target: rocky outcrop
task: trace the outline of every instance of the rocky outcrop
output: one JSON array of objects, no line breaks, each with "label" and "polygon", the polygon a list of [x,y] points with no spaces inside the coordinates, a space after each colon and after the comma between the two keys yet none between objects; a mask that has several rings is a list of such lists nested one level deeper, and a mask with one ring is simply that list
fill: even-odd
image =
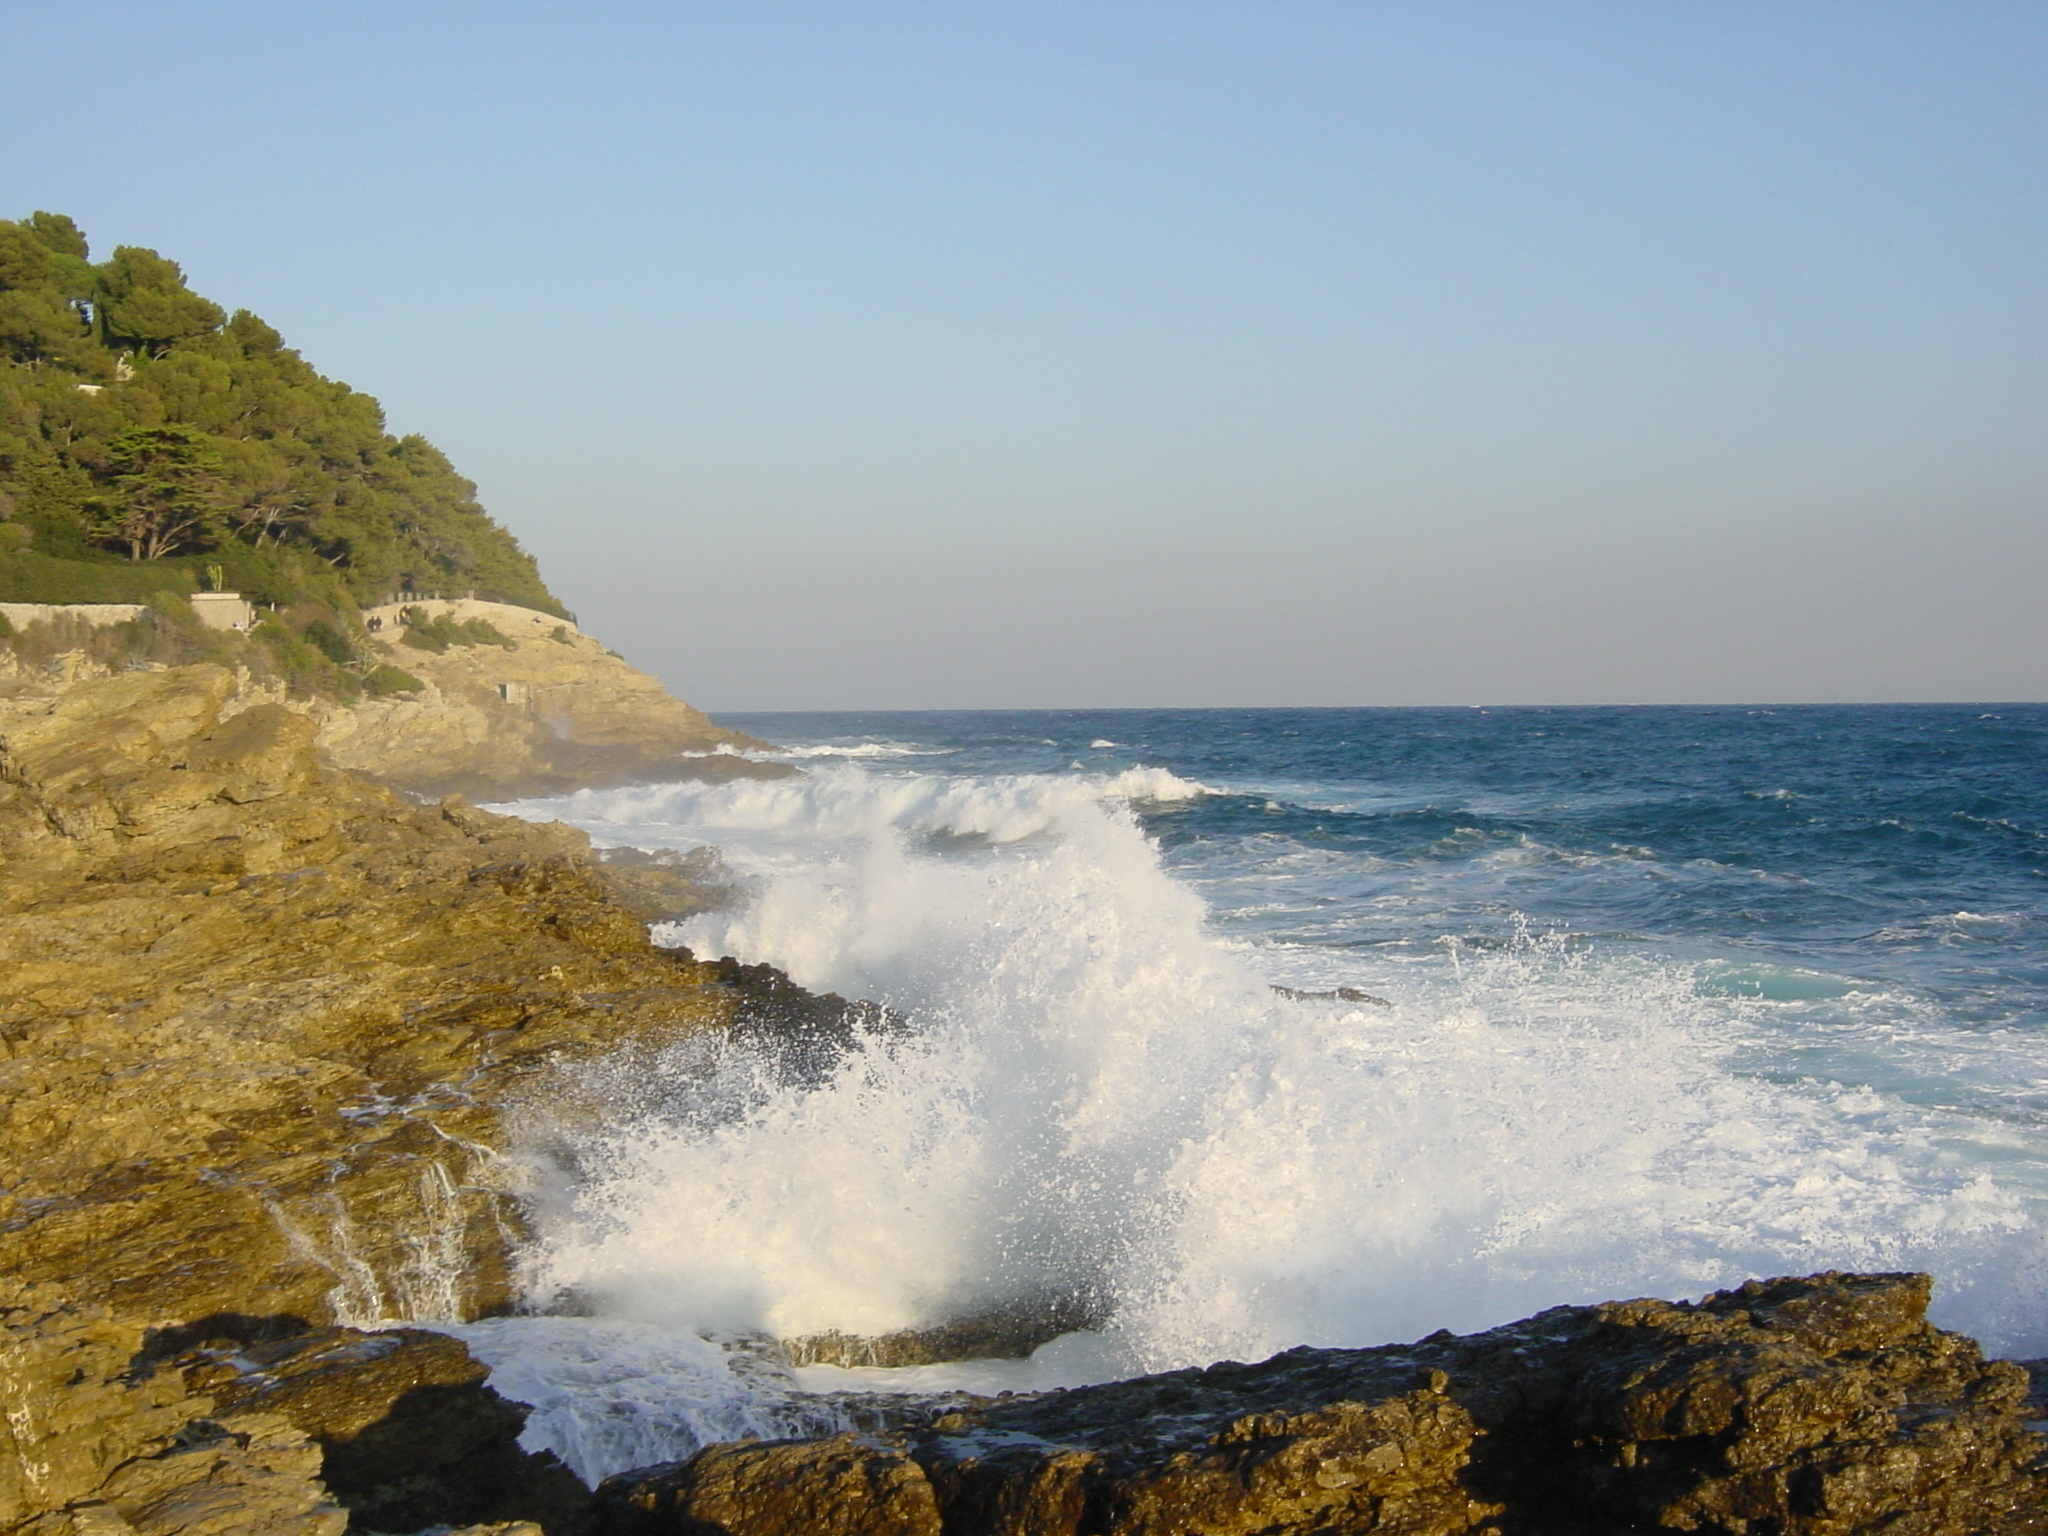
[{"label": "rocky outcrop", "polygon": [[[596,640],[551,615],[505,604],[469,600],[430,600],[417,607],[455,625],[478,622],[489,627],[435,651],[408,644],[399,606],[366,614],[380,626],[370,636],[371,655],[420,683],[415,691],[371,694],[349,701],[297,693],[278,677],[239,676],[236,704],[278,703],[315,721],[322,760],[417,793],[503,800],[628,781],[705,781],[785,777],[797,770],[753,755],[769,744],[717,725]],[[61,619],[36,649],[57,651],[39,664],[0,644],[0,703],[48,702],[137,664],[94,652],[93,629],[144,613],[132,605],[77,605],[78,616]],[[505,643],[475,642],[476,633],[494,633]]]},{"label": "rocky outcrop", "polygon": [[[506,1306],[518,1209],[501,1161],[507,1110],[578,1058],[710,1027],[776,1031],[792,1008],[743,969],[654,948],[579,833],[487,815],[456,799],[425,805],[319,761],[313,720],[273,702],[246,707],[226,670],[196,667],[108,676],[55,696],[0,703],[0,1235],[0,1272],[34,1299],[9,1301],[17,1353],[0,1378],[14,1393],[0,1531],[69,1510],[50,1530],[213,1529],[196,1501],[243,1508],[218,1529],[334,1531],[342,1518],[317,1477],[365,1508],[438,1509],[435,1519],[527,1518],[547,1501],[505,1469],[519,1414],[480,1406],[479,1367],[444,1339],[434,1369],[369,1419],[348,1425],[311,1413],[307,1392],[180,1377],[183,1366],[136,1364],[142,1337],[216,1320],[192,1346],[242,1337],[223,1317],[261,1321],[237,1359],[341,1362],[314,1331],[355,1317],[473,1316]],[[532,1493],[500,1505],[464,1506],[458,1490],[478,1477]],[[357,1419],[375,1407],[375,1350],[352,1364]]]},{"label": "rocky outcrop", "polygon": [[1486,1333],[1366,1350],[1295,1349],[1259,1365],[1229,1364],[978,1406],[893,1435],[711,1447],[685,1462],[611,1479],[598,1492],[599,1530],[626,1536],[689,1532],[776,1536],[822,1530],[965,1536],[1168,1536],[1397,1532],[1405,1536],[1629,1536],[1668,1530],[1748,1536],[2011,1536],[2048,1529],[2048,1485],[2038,1463],[2048,1444],[2026,1427],[2027,1372],[1927,1323],[1928,1277],[1827,1275],[1752,1284],[1691,1304],[1639,1301],[1561,1308]]},{"label": "rocky outcrop", "polygon": [[781,1352],[793,1367],[826,1364],[843,1367],[898,1367],[974,1359],[1021,1359],[1065,1333],[1100,1327],[1105,1310],[1081,1296],[1066,1295],[999,1307],[929,1328],[904,1330],[884,1335],[852,1335],[834,1331],[779,1340]]},{"label": "rocky outcrop", "polygon": [[461,623],[480,619],[503,636],[507,644],[455,644],[437,652],[408,645],[397,608],[371,611],[387,660],[427,685],[421,692],[320,709],[320,746],[331,762],[417,791],[501,800],[614,782],[785,776],[791,768],[734,754],[768,744],[717,725],[595,640],[550,615],[502,604],[469,600],[437,600],[419,606],[436,618]]},{"label": "rocky outcrop", "polygon": [[612,901],[581,834],[487,815],[456,801],[423,807],[360,777],[318,766],[310,721],[272,704],[232,712],[233,677],[205,667],[108,677],[0,724],[0,1155],[11,1175],[0,1198],[0,1264],[13,1274],[62,1282],[138,1321],[163,1327],[226,1311],[328,1320],[337,1305],[364,1315],[472,1314],[504,1303],[504,1245],[517,1220],[494,1158],[502,1111],[536,1072],[621,1042],[732,1023],[741,995],[713,969],[649,945],[644,925]]},{"label": "rocky outcrop", "polygon": [[285,1419],[265,1412],[220,1414],[211,1400],[188,1392],[176,1374],[133,1371],[143,1330],[112,1318],[104,1308],[78,1305],[57,1288],[10,1281],[0,1282],[0,1529],[17,1536],[176,1536],[180,1533],[226,1536],[258,1531],[283,1536],[340,1536],[349,1517],[319,1481],[321,1449]]},{"label": "rocky outcrop", "polygon": [[551,1453],[525,1453],[516,1442],[529,1411],[485,1386],[486,1370],[460,1342],[445,1334],[406,1327],[369,1332],[343,1327],[309,1328],[290,1319],[209,1318],[153,1338],[142,1359],[158,1369],[176,1372],[190,1390],[210,1396],[216,1414],[266,1414],[282,1421],[319,1447],[318,1479],[357,1525],[380,1531],[409,1531],[432,1525],[490,1522],[506,1516],[538,1516],[552,1536],[569,1536],[582,1529],[590,1493]]}]

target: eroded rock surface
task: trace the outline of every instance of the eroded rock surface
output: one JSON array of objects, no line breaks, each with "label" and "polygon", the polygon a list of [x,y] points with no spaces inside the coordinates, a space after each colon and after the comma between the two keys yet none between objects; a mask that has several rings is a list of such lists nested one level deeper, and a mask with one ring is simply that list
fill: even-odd
[{"label": "eroded rock surface", "polygon": [[447,1334],[405,1327],[370,1332],[344,1327],[304,1327],[289,1319],[213,1318],[154,1338],[145,1354],[153,1365],[179,1373],[188,1388],[211,1398],[217,1413],[271,1415],[309,1438],[320,1449],[319,1479],[359,1526],[381,1531],[409,1531],[432,1525],[488,1522],[508,1515],[541,1516],[553,1536],[580,1531],[590,1493],[551,1453],[525,1453],[516,1442],[530,1410],[501,1397],[485,1384],[487,1370]]},{"label": "eroded rock surface", "polygon": [[930,1532],[954,1536],[1076,1536],[1097,1532],[1231,1536],[1400,1531],[1405,1536],[1616,1536],[1664,1530],[1770,1536],[1967,1536],[2048,1530],[2041,1438],[2026,1429],[2027,1373],[1926,1322],[1927,1276],[1829,1276],[1753,1283],[1691,1305],[1646,1300],[1557,1309],[1486,1333],[1366,1350],[1295,1349],[1256,1366],[1235,1363],[984,1405],[890,1436],[716,1447],[682,1463],[609,1480],[598,1494],[604,1532],[785,1536],[818,1529]]},{"label": "eroded rock surface", "polygon": [[548,615],[497,603],[452,599],[418,605],[434,617],[490,623],[511,644],[456,645],[436,654],[403,643],[397,608],[375,611],[389,661],[427,684],[426,691],[320,711],[320,745],[332,762],[409,788],[488,801],[554,793],[599,782],[787,776],[792,768],[733,754],[768,744],[720,726],[592,638]]},{"label": "eroded rock surface", "polygon": [[289,1422],[271,1413],[221,1413],[209,1398],[188,1392],[176,1374],[132,1370],[143,1332],[99,1307],[78,1305],[58,1287],[0,1280],[0,1530],[27,1536],[175,1536],[175,1532],[222,1536],[257,1531],[284,1536],[340,1536],[349,1517],[319,1481],[321,1449]]},{"label": "eroded rock surface", "polygon": [[[643,921],[618,904],[581,833],[491,816],[454,799],[428,806],[318,760],[313,722],[272,702],[245,707],[227,671],[200,667],[107,676],[55,696],[0,703],[0,1275],[37,1288],[6,1383],[21,1421],[1,1470],[0,1532],[34,1519],[34,1530],[339,1530],[321,1475],[360,1506],[473,1521],[531,1516],[535,1503],[471,1508],[442,1494],[510,1449],[520,1414],[480,1396],[480,1370],[453,1341],[407,1343],[406,1361],[454,1353],[372,1420],[342,1430],[313,1412],[305,1384],[254,1395],[218,1374],[202,1387],[131,1362],[142,1336],[230,1316],[271,1320],[247,1358],[311,1347],[278,1343],[352,1317],[476,1316],[505,1306],[519,1214],[500,1158],[508,1109],[575,1060],[752,1019],[748,973],[652,947]],[[373,1407],[382,1367],[365,1355],[346,1395]]]},{"label": "eroded rock surface", "polygon": [[308,722],[271,704],[232,711],[233,677],[213,667],[105,678],[0,726],[0,1167],[0,1264],[15,1275],[57,1281],[153,1327],[231,1311],[331,1320],[333,1292],[361,1315],[473,1315],[505,1300],[504,1241],[516,1221],[494,1158],[503,1108],[532,1076],[576,1055],[733,1022],[740,994],[712,968],[649,945],[644,924],[612,901],[581,833],[487,815],[457,801],[422,806],[359,776],[318,767]]}]

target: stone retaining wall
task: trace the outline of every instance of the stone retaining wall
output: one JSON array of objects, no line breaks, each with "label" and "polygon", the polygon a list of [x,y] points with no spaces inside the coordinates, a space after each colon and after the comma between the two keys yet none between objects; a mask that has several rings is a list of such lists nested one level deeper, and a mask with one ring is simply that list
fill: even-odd
[{"label": "stone retaining wall", "polygon": [[15,628],[62,617],[79,618],[96,627],[105,627],[138,619],[150,610],[144,604],[59,604],[0,602],[0,611]]}]

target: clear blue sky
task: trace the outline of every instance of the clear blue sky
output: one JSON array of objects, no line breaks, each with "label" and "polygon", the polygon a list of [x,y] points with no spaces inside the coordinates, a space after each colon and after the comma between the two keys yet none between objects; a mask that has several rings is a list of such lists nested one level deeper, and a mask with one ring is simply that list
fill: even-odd
[{"label": "clear blue sky", "polygon": [[392,424],[444,446],[591,629],[710,708],[2048,698],[2048,4],[1437,3],[381,5],[7,4],[0,213],[70,212],[103,253],[134,242],[179,259],[200,292],[267,317],[320,368],[382,398]]}]

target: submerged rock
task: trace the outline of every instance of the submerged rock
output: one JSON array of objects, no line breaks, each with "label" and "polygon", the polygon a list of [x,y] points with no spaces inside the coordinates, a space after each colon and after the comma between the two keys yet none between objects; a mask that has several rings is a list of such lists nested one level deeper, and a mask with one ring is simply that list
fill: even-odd
[{"label": "submerged rock", "polygon": [[790,1364],[798,1367],[820,1364],[847,1367],[900,1367],[973,1359],[1021,1359],[1062,1334],[1101,1326],[1102,1311],[1084,1297],[1065,1296],[996,1308],[931,1328],[906,1330],[883,1335],[851,1335],[835,1331],[780,1340],[781,1351]]},{"label": "submerged rock", "polygon": [[946,1536],[1054,1536],[1098,1532],[1231,1536],[1400,1531],[1405,1536],[1617,1536],[1663,1530],[1750,1536],[1968,1536],[2048,1530],[2048,1484],[2038,1463],[2048,1443],[2026,1427],[2027,1372],[2008,1362],[1985,1362],[1974,1343],[1926,1322],[1926,1275],[1827,1275],[1749,1284],[1693,1304],[1639,1301],[1561,1308],[1481,1334],[1364,1350],[1294,1349],[1258,1365],[1227,1364],[979,1406],[891,1436],[715,1447],[685,1462],[607,1480],[597,1494],[600,1531],[781,1536],[822,1529],[946,1532]]}]

